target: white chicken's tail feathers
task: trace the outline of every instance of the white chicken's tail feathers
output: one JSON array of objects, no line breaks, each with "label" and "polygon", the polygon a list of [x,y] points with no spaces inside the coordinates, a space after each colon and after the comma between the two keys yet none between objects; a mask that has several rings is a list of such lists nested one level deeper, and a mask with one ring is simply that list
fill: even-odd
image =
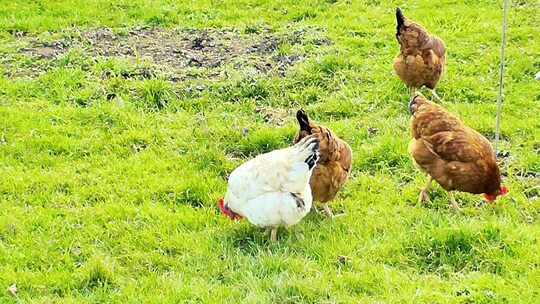
[{"label": "white chicken's tail feathers", "polygon": [[310,170],[316,165],[320,157],[320,143],[318,139],[312,136],[308,136],[299,141],[294,147],[296,153],[297,151],[299,157],[307,164]]}]

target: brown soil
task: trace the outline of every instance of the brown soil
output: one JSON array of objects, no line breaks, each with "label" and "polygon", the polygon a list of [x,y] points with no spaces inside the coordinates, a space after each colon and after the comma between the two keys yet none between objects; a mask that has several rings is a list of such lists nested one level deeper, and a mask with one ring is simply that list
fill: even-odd
[{"label": "brown soil", "polygon": [[[138,28],[119,34],[107,28],[101,28],[84,32],[75,36],[51,42],[43,42],[36,38],[25,35],[16,35],[17,42],[26,42],[26,46],[20,49],[20,54],[31,59],[35,64],[27,69],[36,72],[26,76],[37,76],[53,66],[55,61],[74,48],[81,49],[85,55],[94,58],[121,58],[139,62],[146,62],[150,69],[137,69],[136,73],[142,73],[140,77],[151,78],[161,74],[173,81],[181,81],[187,78],[214,78],[225,77],[223,71],[225,67],[231,67],[236,70],[249,69],[263,74],[274,73],[283,76],[289,67],[305,59],[306,54],[279,55],[278,50],[282,44],[294,45],[309,43],[316,45],[330,44],[329,40],[325,38],[316,30],[298,30],[283,34],[276,34],[266,31],[259,33],[243,34],[233,30],[214,30]],[[317,39],[306,39],[306,36],[313,37],[314,32]],[[15,76],[21,73],[7,73]],[[122,75],[129,78],[134,75]]]}]

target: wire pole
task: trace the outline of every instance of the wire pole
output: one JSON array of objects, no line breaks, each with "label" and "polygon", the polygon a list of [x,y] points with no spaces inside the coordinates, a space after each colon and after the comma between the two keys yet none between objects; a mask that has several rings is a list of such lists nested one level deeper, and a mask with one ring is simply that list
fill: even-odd
[{"label": "wire pole", "polygon": [[506,39],[507,25],[507,17],[509,2],[509,0],[504,0],[503,16],[502,31],[502,41],[500,59],[499,87],[499,91],[498,95],[497,104],[496,123],[495,130],[495,153],[498,154],[499,149],[500,131],[502,104],[504,100],[504,84],[505,58]]}]

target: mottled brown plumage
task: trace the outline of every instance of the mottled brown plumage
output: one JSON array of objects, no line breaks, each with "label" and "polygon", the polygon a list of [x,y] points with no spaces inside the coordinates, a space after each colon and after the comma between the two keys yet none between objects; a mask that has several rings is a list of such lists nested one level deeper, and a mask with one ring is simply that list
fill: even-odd
[{"label": "mottled brown plumage", "polygon": [[398,7],[396,11],[397,25],[397,30],[396,37],[400,45],[400,52],[394,61],[394,68],[397,74],[412,92],[424,86],[434,90],[439,80],[443,73],[446,60],[445,53],[445,46],[443,41],[435,36],[431,36],[422,26],[404,17],[400,9]]},{"label": "mottled brown plumage", "polygon": [[314,135],[320,140],[320,159],[310,179],[310,184],[314,201],[322,203],[325,210],[329,216],[332,216],[332,212],[326,204],[334,199],[337,193],[343,186],[347,180],[352,167],[352,151],[349,145],[344,141],[331,132],[328,128],[316,124],[309,120],[308,115],[302,110],[298,110],[297,117],[300,128],[299,132],[295,139],[295,143],[307,136]]},{"label": "mottled brown plumage", "polygon": [[[497,195],[505,194],[506,190],[501,188],[501,178],[495,155],[490,143],[484,136],[467,126],[458,118],[450,113],[442,107],[427,100],[422,96],[415,96],[409,105],[410,110],[413,115],[411,125],[413,138],[410,143],[409,150],[413,158],[420,168],[432,177],[447,191],[461,191],[476,194],[485,194],[488,201],[495,199]],[[425,200],[426,194],[423,189],[420,200]]]}]

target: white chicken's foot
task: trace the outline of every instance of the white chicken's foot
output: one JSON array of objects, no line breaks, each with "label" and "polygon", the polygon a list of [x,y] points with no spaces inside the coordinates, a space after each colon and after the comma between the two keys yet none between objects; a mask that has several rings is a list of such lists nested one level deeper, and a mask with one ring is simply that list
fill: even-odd
[{"label": "white chicken's foot", "polygon": [[430,200],[429,195],[428,193],[430,189],[433,177],[429,176],[426,185],[421,191],[419,195],[418,202],[418,204],[431,201]]},{"label": "white chicken's foot", "polygon": [[272,243],[273,241],[273,243],[277,241],[277,236],[278,228],[276,227],[272,228],[271,227],[270,235],[270,239]]}]

